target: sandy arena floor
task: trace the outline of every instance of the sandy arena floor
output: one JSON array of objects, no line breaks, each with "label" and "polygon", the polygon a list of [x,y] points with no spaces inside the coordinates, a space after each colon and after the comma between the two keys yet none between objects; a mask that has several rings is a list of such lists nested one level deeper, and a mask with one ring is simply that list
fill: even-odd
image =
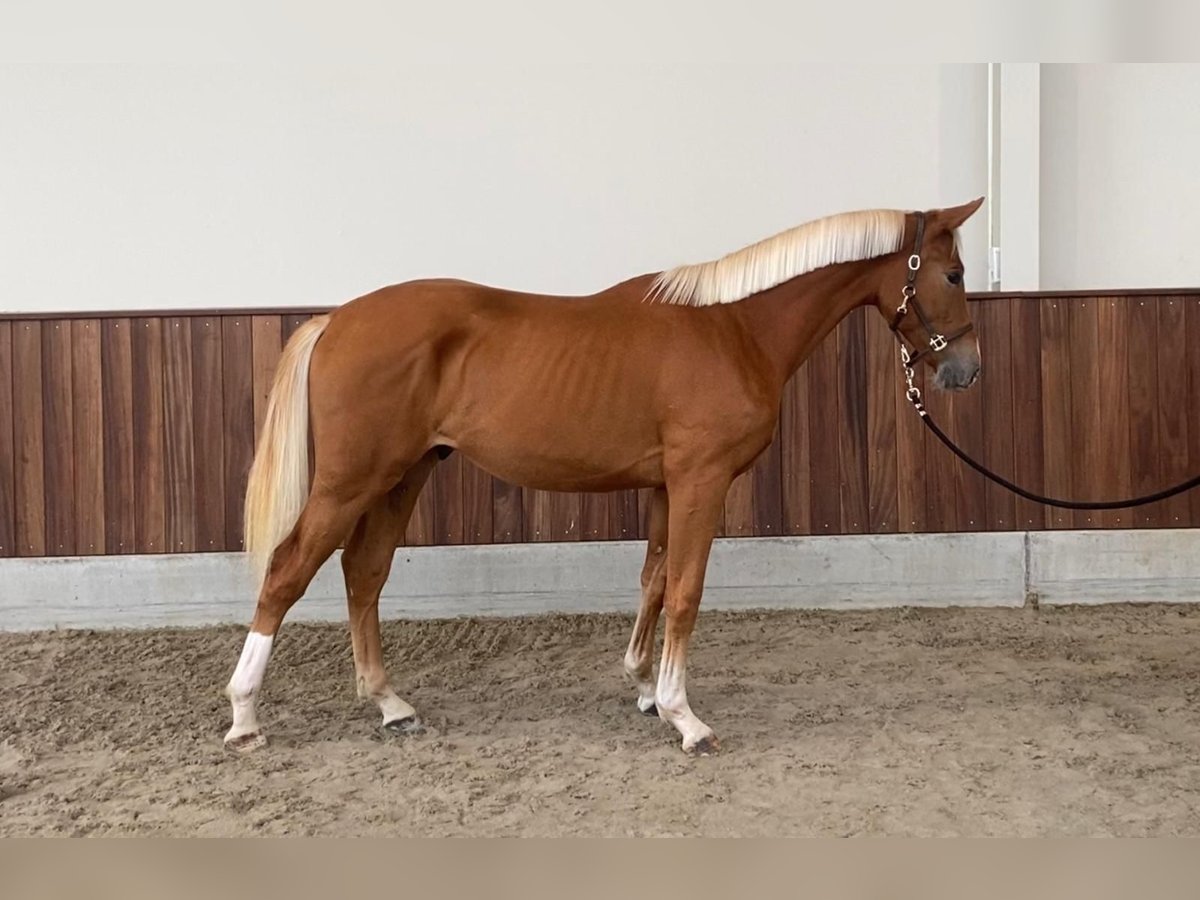
[{"label": "sandy arena floor", "polygon": [[346,628],[285,624],[259,709],[272,743],[252,757],[227,756],[220,745],[229,710],[220,692],[239,653],[243,629],[0,634],[0,834],[374,835],[1196,835],[1200,826],[1200,607],[1113,606],[1088,609],[701,614],[689,682],[693,708],[719,733],[722,754],[696,761],[683,756],[668,725],[637,713],[619,663],[633,618],[612,616],[386,624],[383,642],[397,686],[428,723],[425,735],[402,739],[380,737],[375,709],[356,700]]}]

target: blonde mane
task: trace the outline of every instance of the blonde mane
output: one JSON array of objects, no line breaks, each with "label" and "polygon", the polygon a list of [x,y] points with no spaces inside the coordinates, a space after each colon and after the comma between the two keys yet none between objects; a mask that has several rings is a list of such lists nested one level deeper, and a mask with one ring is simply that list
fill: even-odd
[{"label": "blonde mane", "polygon": [[905,211],[881,209],[843,213],[811,221],[770,237],[713,261],[676,267],[657,275],[646,299],[664,303],[701,306],[736,302],[798,276],[832,264],[871,258],[897,251],[903,239],[906,217]]}]

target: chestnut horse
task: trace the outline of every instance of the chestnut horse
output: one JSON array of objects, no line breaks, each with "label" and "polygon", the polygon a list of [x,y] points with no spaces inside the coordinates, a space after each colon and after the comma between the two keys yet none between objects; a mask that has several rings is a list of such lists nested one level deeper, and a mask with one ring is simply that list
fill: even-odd
[{"label": "chestnut horse", "polygon": [[[520,293],[454,280],[421,280],[384,288],[304,323],[287,344],[274,379],[264,429],[248,480],[245,543],[257,563],[261,586],[249,634],[227,689],[234,721],[224,741],[231,749],[248,750],[265,742],[254,707],[276,632],[323,562],[345,541],[343,560],[358,693],[377,702],[386,728],[400,734],[419,727],[415,712],[391,687],[381,651],[377,601],[418,495],[438,460],[455,450],[498,479],[536,489],[571,492],[653,488],[640,607],[624,659],[641,712],[661,716],[680,732],[684,751],[702,755],[717,748],[714,733],[689,707],[685,686],[688,644],[697,616],[711,543],[728,487],[772,441],[785,383],[820,341],[855,307],[873,304],[936,371],[937,387],[963,390],[975,381],[980,367],[978,343],[970,328],[956,229],[982,204],[982,200],[926,213],[880,210],[845,213],[810,222],[718,259],[634,278],[590,296],[567,298]],[[664,608],[667,620],[657,680],[652,659],[657,621]]]}]

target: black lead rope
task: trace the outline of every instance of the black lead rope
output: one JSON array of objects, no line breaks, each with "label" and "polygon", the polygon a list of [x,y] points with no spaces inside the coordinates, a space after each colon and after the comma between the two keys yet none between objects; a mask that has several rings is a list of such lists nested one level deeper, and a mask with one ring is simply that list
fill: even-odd
[{"label": "black lead rope", "polygon": [[1135,507],[1163,500],[1200,486],[1200,475],[1194,476],[1186,481],[1152,494],[1121,500],[1097,502],[1063,500],[1040,495],[1022,488],[990,470],[970,457],[949,438],[929,416],[926,410],[918,408],[918,413],[922,421],[938,439],[960,459],[987,478],[1019,496],[1037,503],[1059,508],[1079,510],[1109,510]]},{"label": "black lead rope", "polygon": [[[916,295],[916,279],[921,263],[920,253],[925,227],[924,213],[916,213],[914,249],[908,260],[906,281],[902,288],[902,300],[889,326],[899,342],[901,363],[906,381],[906,396],[921,420],[939,440],[960,459],[986,478],[1025,499],[1048,506],[1078,510],[1106,510],[1130,508],[1160,501],[1200,486],[1200,475],[1155,493],[1122,500],[1089,502],[1064,500],[1040,495],[1020,487],[974,460],[953,442],[930,417],[923,403],[920,390],[914,384],[914,367],[919,359],[929,353],[939,352],[972,329],[970,323],[947,337],[937,332],[922,309]],[[909,309],[913,309],[928,335],[928,347],[909,351],[899,327]]]}]

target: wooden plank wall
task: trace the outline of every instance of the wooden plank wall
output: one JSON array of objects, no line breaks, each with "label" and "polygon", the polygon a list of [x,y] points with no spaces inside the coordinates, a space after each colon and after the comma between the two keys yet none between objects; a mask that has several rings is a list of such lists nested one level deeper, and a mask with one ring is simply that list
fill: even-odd
[{"label": "wooden plank wall", "polygon": [[[312,313],[232,313],[19,317],[0,319],[0,557],[238,550],[242,546],[241,500],[275,365],[286,340]],[[1104,498],[1154,490],[1200,469],[1200,291],[1125,295],[982,296],[971,300],[986,369],[977,389],[961,395],[925,391],[929,408],[946,431],[985,463],[1030,488],[1078,498]],[[969,470],[926,433],[904,400],[894,341],[877,314],[862,310],[844,322],[788,384],[775,441],[729,492],[720,528],[724,536],[749,536],[1200,525],[1200,491],[1137,510],[1094,513],[1055,510],[1020,500]],[[455,454],[435,471],[404,536],[409,545],[627,539],[644,536],[649,491],[567,496],[526,490],[496,480]]]}]

